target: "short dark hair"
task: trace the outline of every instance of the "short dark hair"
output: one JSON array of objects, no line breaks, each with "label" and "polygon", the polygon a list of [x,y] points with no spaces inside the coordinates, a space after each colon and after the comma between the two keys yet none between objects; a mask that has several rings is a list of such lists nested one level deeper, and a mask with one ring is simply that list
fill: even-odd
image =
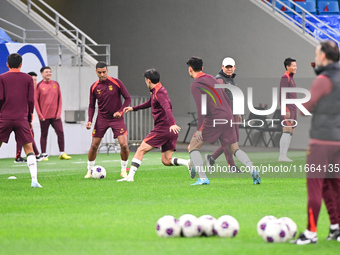
[{"label": "short dark hair", "polygon": [[153,84],[157,84],[160,80],[160,76],[159,72],[155,69],[149,69],[145,71],[144,76],[145,78],[150,80]]},{"label": "short dark hair", "polygon": [[40,73],[41,73],[45,72],[43,71],[47,69],[51,70],[52,69],[48,66],[45,66],[40,69]]},{"label": "short dark hair", "polygon": [[195,72],[202,71],[203,69],[203,61],[200,57],[196,57],[194,56],[192,57],[188,60],[186,64],[191,67],[192,67],[192,68]]},{"label": "short dark hair", "polygon": [[107,64],[105,62],[101,61],[99,61],[96,65],[96,69],[99,68],[107,68]]},{"label": "short dark hair", "polygon": [[287,66],[290,66],[292,62],[296,62],[296,59],[290,58],[291,57],[287,58],[286,58],[284,62],[284,66],[287,71]]},{"label": "short dark hair", "polygon": [[32,71],[33,72],[29,72],[28,75],[32,76],[36,76],[37,78],[37,74],[36,73]]},{"label": "short dark hair", "polygon": [[320,51],[325,53],[327,59],[332,61],[334,62],[338,62],[339,60],[339,48],[337,44],[335,42],[331,41],[327,40],[329,41],[324,41],[320,42]]},{"label": "short dark hair", "polygon": [[9,68],[19,68],[19,67],[22,62],[22,56],[19,54],[17,53],[13,53],[11,54],[7,57],[7,61]]}]

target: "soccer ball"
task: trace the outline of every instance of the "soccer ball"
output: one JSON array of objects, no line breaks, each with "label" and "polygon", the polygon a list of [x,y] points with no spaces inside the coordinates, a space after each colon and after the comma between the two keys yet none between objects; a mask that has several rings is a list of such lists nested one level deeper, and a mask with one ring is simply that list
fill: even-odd
[{"label": "soccer ball", "polygon": [[213,231],[214,224],[216,220],[213,216],[209,215],[204,215],[198,218],[199,222],[202,229],[202,235],[208,237],[213,235],[214,234]]},{"label": "soccer ball", "polygon": [[262,237],[266,228],[268,222],[272,220],[276,220],[278,219],[274,216],[270,215],[266,216],[265,216],[261,219],[260,220],[257,224],[257,230],[258,234]]},{"label": "soccer ball", "polygon": [[94,179],[104,179],[106,176],[106,171],[104,167],[97,165],[99,166],[94,166],[94,167],[91,171],[91,177]]},{"label": "soccer ball", "polygon": [[291,218],[287,217],[282,217],[278,219],[283,222],[285,225],[286,223],[287,229],[288,227],[288,232],[287,239],[293,239],[295,236],[297,232],[297,226],[296,224]]},{"label": "soccer ball", "polygon": [[214,233],[219,236],[222,237],[235,237],[237,234],[239,230],[239,224],[237,220],[233,217],[229,215],[224,215],[215,221],[214,226]]},{"label": "soccer ball", "polygon": [[181,235],[185,237],[196,237],[201,235],[202,231],[199,221],[194,215],[188,214],[184,214],[186,215],[182,215],[179,219],[179,223],[181,228]]},{"label": "soccer ball", "polygon": [[270,220],[269,222],[268,220],[266,227],[262,236],[263,240],[264,240],[267,242],[276,242],[274,243],[281,242],[285,242],[287,239],[288,233],[288,229],[286,224],[279,220]]},{"label": "soccer ball", "polygon": [[156,230],[157,235],[161,237],[177,237],[180,235],[181,229],[178,222],[173,216],[167,215],[162,217],[157,221]]}]

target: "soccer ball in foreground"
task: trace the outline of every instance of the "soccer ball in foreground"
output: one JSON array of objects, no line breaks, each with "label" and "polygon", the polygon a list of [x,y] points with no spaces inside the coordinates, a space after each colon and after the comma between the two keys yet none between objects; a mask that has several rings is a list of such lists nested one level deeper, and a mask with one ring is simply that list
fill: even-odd
[{"label": "soccer ball in foreground", "polygon": [[262,237],[264,241],[272,243],[273,241],[274,243],[281,242],[285,242],[287,239],[288,233],[288,229],[286,224],[279,220],[271,220],[269,221],[268,221]]},{"label": "soccer ball in foreground", "polygon": [[202,231],[199,221],[194,215],[188,214],[184,214],[186,215],[182,215],[179,219],[179,223],[181,228],[181,235],[185,237],[196,237],[201,235]]},{"label": "soccer ball in foreground", "polygon": [[104,167],[100,166],[94,166],[94,167],[91,171],[91,177],[94,179],[104,179],[106,176],[106,171]]},{"label": "soccer ball in foreground", "polygon": [[213,231],[214,224],[216,220],[213,216],[209,215],[204,215],[198,218],[199,222],[202,229],[202,235],[208,237],[213,235],[214,234]]},{"label": "soccer ball in foreground", "polygon": [[214,233],[219,236],[222,237],[235,237],[237,234],[239,230],[239,224],[237,220],[233,217],[229,215],[224,215],[215,221],[214,226]]},{"label": "soccer ball in foreground", "polygon": [[295,236],[297,232],[297,226],[296,224],[291,218],[287,217],[282,217],[278,219],[281,220],[285,225],[286,223],[287,229],[288,227],[288,232],[287,239],[293,239]]},{"label": "soccer ball in foreground", "polygon": [[163,237],[178,237],[180,234],[181,229],[179,225],[179,223],[173,216],[167,215],[162,217],[157,221],[156,228],[156,232],[158,236]]},{"label": "soccer ball in foreground", "polygon": [[276,220],[278,219],[274,216],[270,215],[266,216],[265,216],[261,219],[260,220],[257,224],[257,230],[258,234],[262,237],[266,228],[268,222],[272,220]]}]

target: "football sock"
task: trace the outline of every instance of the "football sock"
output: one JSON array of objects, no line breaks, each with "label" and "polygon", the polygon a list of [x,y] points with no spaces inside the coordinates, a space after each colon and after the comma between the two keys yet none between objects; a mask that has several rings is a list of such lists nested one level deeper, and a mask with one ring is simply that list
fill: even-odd
[{"label": "football sock", "polygon": [[171,160],[171,164],[175,166],[177,166],[182,165],[187,166],[188,162],[188,160],[186,160],[179,158],[172,158]]},{"label": "football sock", "polygon": [[126,171],[127,163],[128,165],[128,160],[124,161],[125,160],[121,160],[121,171]]},{"label": "football sock", "polygon": [[27,156],[27,164],[29,168],[32,180],[33,181],[37,182],[37,167],[36,158],[34,154],[35,153],[28,153]]},{"label": "football sock", "polygon": [[95,161],[88,161],[88,166],[87,167],[89,173],[92,169],[93,169],[95,165]]},{"label": "football sock", "polygon": [[306,229],[304,232],[305,236],[309,239],[311,239],[317,236],[317,233],[315,232],[309,231],[311,230]]},{"label": "football sock", "polygon": [[280,157],[287,157],[287,154],[291,139],[291,133],[289,132],[284,132],[281,137],[280,142]]},{"label": "football sock", "polygon": [[131,165],[130,170],[128,176],[128,178],[132,178],[131,177],[133,178],[136,172],[140,165],[141,165],[142,161],[141,161],[137,159],[133,158],[131,162]]},{"label": "football sock", "polygon": [[65,153],[64,152],[65,151],[60,152],[60,156],[61,156]]},{"label": "football sock", "polygon": [[253,171],[253,165],[250,159],[246,153],[240,149],[237,149],[234,154],[240,162],[244,164],[247,168],[248,171],[248,168],[251,174]]},{"label": "football sock", "polygon": [[331,230],[335,230],[339,229],[339,224],[331,224],[330,227]]},{"label": "football sock", "polygon": [[197,150],[192,150],[191,149],[190,154],[191,161],[199,175],[199,178],[203,178],[201,179],[207,178],[204,168],[203,164],[203,160],[201,155],[199,151]]}]

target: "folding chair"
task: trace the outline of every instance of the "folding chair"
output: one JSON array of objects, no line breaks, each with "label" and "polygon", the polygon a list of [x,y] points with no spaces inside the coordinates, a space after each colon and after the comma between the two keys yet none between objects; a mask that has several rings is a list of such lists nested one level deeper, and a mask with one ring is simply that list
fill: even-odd
[{"label": "folding chair", "polygon": [[197,113],[195,112],[189,112],[186,114],[191,114],[193,119],[189,124],[188,122],[188,129],[186,133],[185,137],[183,141],[183,143],[185,143],[191,127],[197,127],[197,120],[198,120],[195,115]]}]

